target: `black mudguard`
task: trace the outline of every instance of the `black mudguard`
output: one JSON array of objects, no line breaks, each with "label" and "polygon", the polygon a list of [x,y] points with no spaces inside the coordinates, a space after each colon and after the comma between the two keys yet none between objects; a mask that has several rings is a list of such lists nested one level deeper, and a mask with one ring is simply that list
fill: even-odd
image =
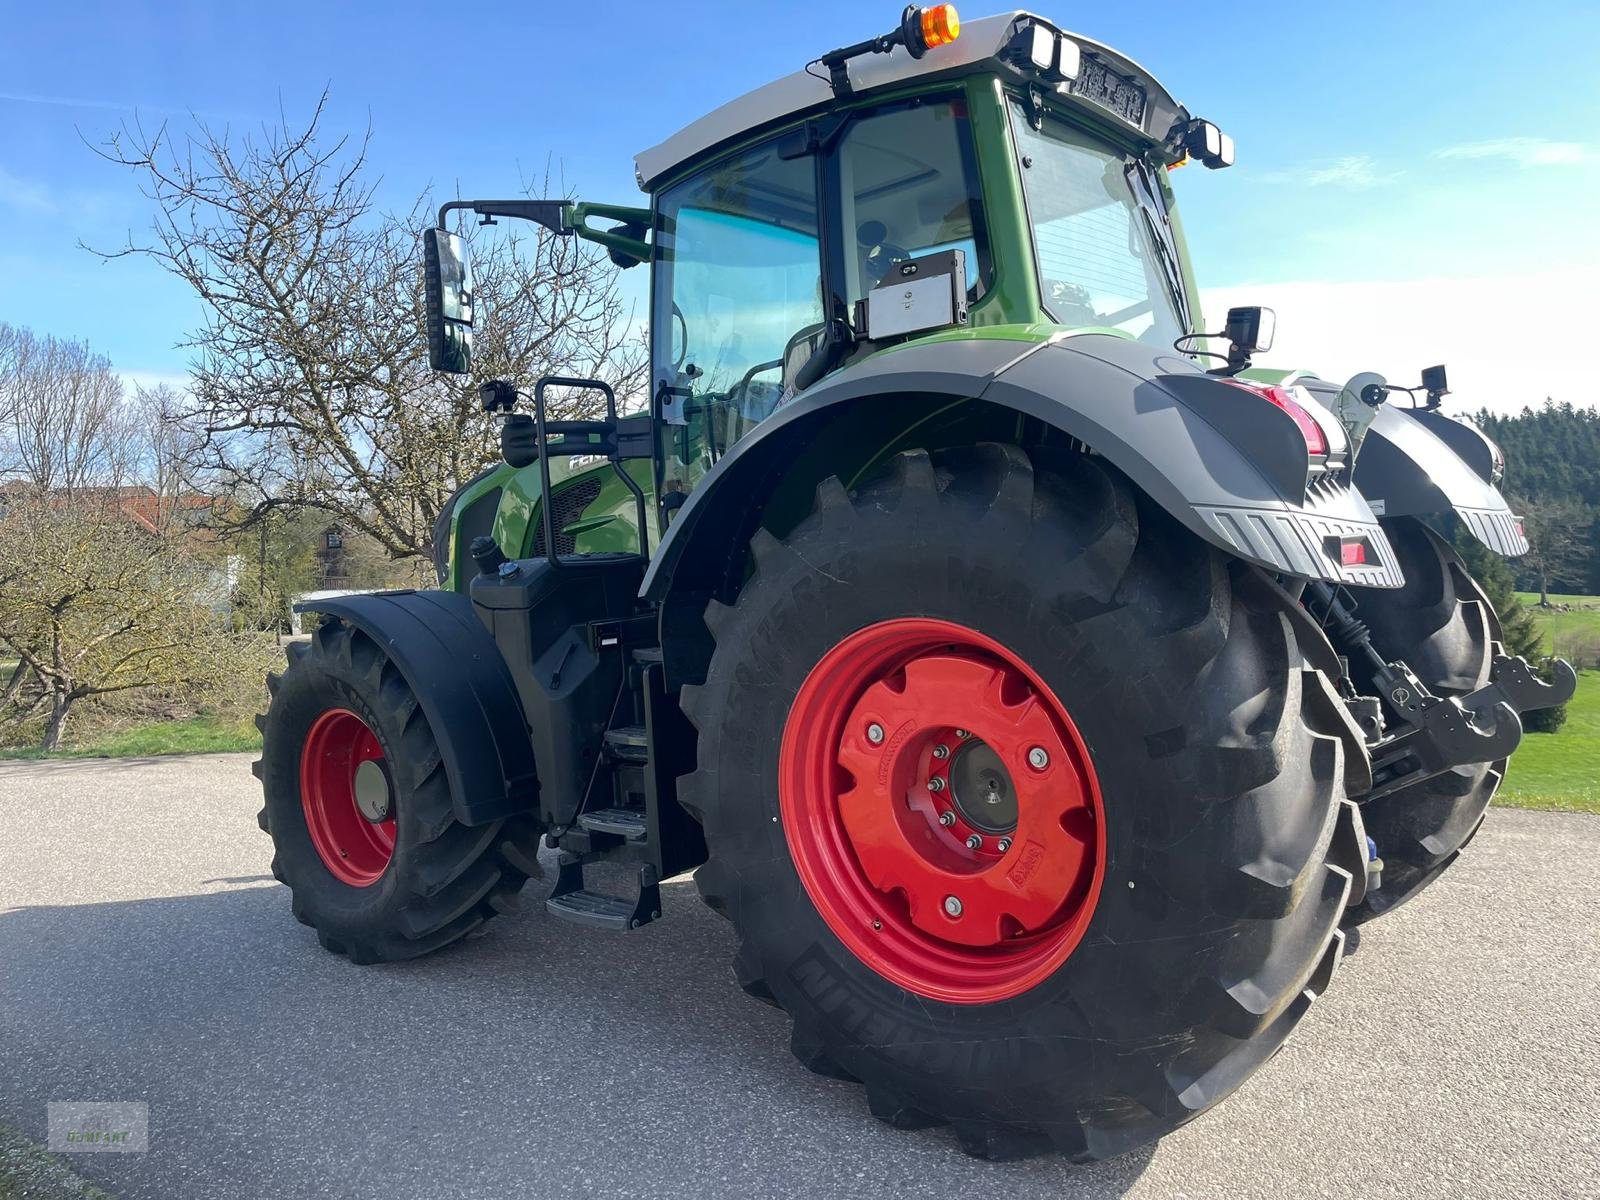
[{"label": "black mudguard", "polygon": [[[842,370],[781,408],[719,460],[679,511],[646,575],[641,593],[653,600],[667,596],[682,566],[702,555],[727,557],[728,510],[742,507],[848,404],[885,396],[926,397],[931,412],[941,399],[977,399],[1040,420],[1098,452],[1205,541],[1274,572],[1372,587],[1400,586],[1398,563],[1372,511],[1356,488],[1324,478],[1309,481],[1304,440],[1290,417],[1271,404],[1205,373],[1180,354],[1110,335],[1068,335],[1040,344],[982,337],[920,344],[876,354]],[[1337,539],[1357,536],[1368,542],[1368,563],[1354,568],[1341,565]],[[702,581],[714,571],[690,571]]]},{"label": "black mudguard", "polygon": [[1455,512],[1477,539],[1506,558],[1524,555],[1529,548],[1520,523],[1493,482],[1496,458],[1491,442],[1474,427],[1437,411],[1403,409],[1386,404],[1378,413],[1357,459],[1355,482],[1374,510],[1384,516],[1432,516]]},{"label": "black mudguard", "polygon": [[405,591],[333,598],[296,605],[297,611],[313,611],[341,619],[373,638],[408,680],[440,746],[458,820],[467,825],[478,825],[537,808],[539,793],[532,746],[515,682],[498,647],[466,596],[447,591]]}]

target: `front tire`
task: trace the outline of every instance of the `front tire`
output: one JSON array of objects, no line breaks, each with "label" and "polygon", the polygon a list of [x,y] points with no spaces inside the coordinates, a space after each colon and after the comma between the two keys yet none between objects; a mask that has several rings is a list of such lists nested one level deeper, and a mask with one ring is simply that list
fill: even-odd
[{"label": "front tire", "polygon": [[267,680],[274,699],[261,725],[264,755],[256,767],[266,798],[258,823],[274,838],[273,875],[291,889],[294,916],[314,929],[323,947],[361,964],[412,958],[456,941],[496,914],[510,909],[527,878],[537,874],[538,822],[526,814],[470,828],[457,822],[436,736],[403,673],[371,637],[339,619],[327,620],[308,645],[291,644],[288,671]]},{"label": "front tire", "polygon": [[[699,766],[681,793],[704,823],[711,857],[696,875],[703,898],[738,926],[740,984],[792,1015],[794,1051],[812,1070],[864,1082],[871,1112],[902,1128],[948,1122],[968,1152],[998,1159],[1053,1148],[1081,1161],[1112,1156],[1160,1136],[1226,1096],[1281,1045],[1337,965],[1349,875],[1327,860],[1348,763],[1361,741],[1326,679],[1306,663],[1286,596],[1251,568],[1226,562],[1091,457],[1032,458],[1014,446],[987,445],[934,455],[910,451],[853,494],[831,479],[819,487],[815,512],[782,541],[759,531],[752,545],[757,568],[731,608],[713,602],[706,616],[717,645],[703,687],[685,689],[684,706],[700,732]],[[954,793],[956,768],[936,753],[959,730],[993,745],[1004,771],[978,790],[986,797],[1015,784],[1015,809],[942,823],[922,775],[948,774],[940,798]],[[977,896],[985,924],[956,931]],[[1028,779],[1037,761],[1062,770],[1049,782]],[[1008,819],[1016,825],[1004,852],[990,846]],[[878,842],[901,831],[887,866]]]}]

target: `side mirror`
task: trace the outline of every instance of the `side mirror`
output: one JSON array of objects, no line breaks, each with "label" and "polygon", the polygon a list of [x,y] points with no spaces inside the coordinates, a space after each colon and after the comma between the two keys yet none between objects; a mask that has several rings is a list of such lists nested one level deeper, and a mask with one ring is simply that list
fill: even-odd
[{"label": "side mirror", "polygon": [[435,370],[460,375],[470,372],[474,313],[473,281],[465,244],[459,236],[440,228],[428,228],[423,235],[425,300],[430,367]]},{"label": "side mirror", "polygon": [[1270,351],[1275,333],[1275,314],[1272,309],[1252,306],[1230,308],[1227,313],[1225,336],[1235,350],[1247,358],[1252,355]]}]

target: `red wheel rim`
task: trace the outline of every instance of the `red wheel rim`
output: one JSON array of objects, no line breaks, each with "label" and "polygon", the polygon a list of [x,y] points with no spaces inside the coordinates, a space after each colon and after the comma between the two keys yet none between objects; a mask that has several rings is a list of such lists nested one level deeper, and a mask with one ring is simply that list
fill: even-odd
[{"label": "red wheel rim", "polygon": [[1063,704],[1015,654],[983,634],[948,621],[908,617],[875,624],[848,636],[824,656],[802,684],[786,721],[780,757],[780,811],[789,849],[807,893],[830,928],[853,953],[877,973],[912,992],[947,1002],[984,1003],[1019,995],[1049,977],[1074,952],[1092,916],[1104,874],[1105,836],[1102,801],[1089,755]]},{"label": "red wheel rim", "polygon": [[308,732],[302,752],[300,778],[302,803],[310,839],[324,864],[339,881],[355,887],[369,886],[382,876],[393,856],[396,832],[391,803],[388,818],[377,822],[366,819],[356,801],[356,774],[364,762],[383,763],[384,754],[377,737],[361,717],[348,709],[331,709],[321,713]]}]

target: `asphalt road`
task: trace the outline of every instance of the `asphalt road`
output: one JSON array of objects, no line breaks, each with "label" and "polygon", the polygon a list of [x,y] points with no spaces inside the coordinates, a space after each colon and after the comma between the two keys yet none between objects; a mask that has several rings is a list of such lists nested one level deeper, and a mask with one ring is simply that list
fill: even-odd
[{"label": "asphalt road", "polygon": [[0,1116],[42,1141],[47,1100],[145,1100],[150,1108],[149,1153],[71,1156],[84,1176],[125,1198],[638,1196],[1021,1197],[1600,1197],[1600,817],[1499,811],[1452,874],[1424,897],[1372,929],[1285,1050],[1233,1098],[1149,1151],[1086,1169],[1048,1158],[995,1166],[964,1157],[946,1132],[897,1132],[869,1118],[860,1088],[811,1076],[789,1057],[783,1015],[744,997],[730,981],[731,931],[696,899],[690,881],[669,883],[666,919],[627,936],[592,933],[543,914],[544,883],[530,884],[524,911],[453,950],[410,964],[361,969],[321,951],[268,874],[268,841],[255,827],[258,793],[243,756],[180,760],[0,764]]}]

